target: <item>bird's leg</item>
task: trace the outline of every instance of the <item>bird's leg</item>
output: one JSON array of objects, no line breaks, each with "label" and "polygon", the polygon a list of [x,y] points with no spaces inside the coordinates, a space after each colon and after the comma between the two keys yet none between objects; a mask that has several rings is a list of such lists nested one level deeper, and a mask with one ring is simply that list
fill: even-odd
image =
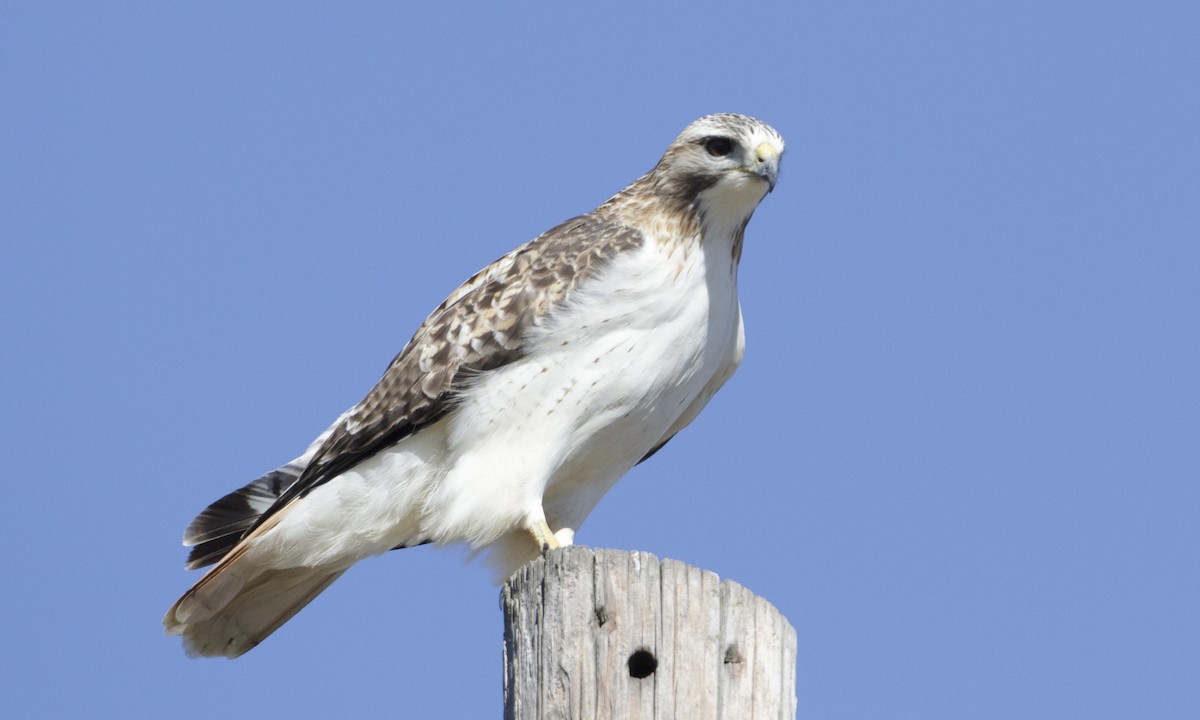
[{"label": "bird's leg", "polygon": [[528,518],[526,525],[526,529],[530,532],[538,546],[543,552],[549,549],[556,549],[562,547],[562,545],[557,537],[550,529],[544,518],[540,516]]},{"label": "bird's leg", "polygon": [[539,547],[544,552],[549,549],[555,549],[572,545],[575,532],[573,528],[563,527],[556,532],[552,530],[545,518],[544,511],[539,507],[527,514],[524,525],[525,529],[529,532]]}]

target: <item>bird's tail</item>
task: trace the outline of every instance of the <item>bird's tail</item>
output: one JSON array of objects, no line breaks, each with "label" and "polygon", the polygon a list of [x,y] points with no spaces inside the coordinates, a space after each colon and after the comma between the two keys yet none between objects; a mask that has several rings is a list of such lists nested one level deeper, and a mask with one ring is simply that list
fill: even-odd
[{"label": "bird's tail", "polygon": [[185,651],[192,656],[216,656],[237,657],[253,648],[291,618],[340,576],[347,568],[303,567],[280,569],[262,569],[254,563],[253,541],[256,531],[183,595],[168,611],[163,621],[167,634],[183,636]]},{"label": "bird's tail", "polygon": [[347,566],[274,567],[256,541],[277,524],[290,508],[282,508],[247,535],[260,518],[299,477],[308,459],[306,454],[212,503],[193,520],[184,532],[183,545],[192,547],[186,566],[191,569],[217,564],[173,605],[162,621],[168,634],[183,636],[185,650],[189,655],[236,657],[248,651],[290,619],[344,572]]},{"label": "bird's tail", "polygon": [[[284,507],[274,508],[286,491],[296,482],[319,447],[347,414],[343,416],[313,442],[302,456],[215,501],[196,516],[184,532],[183,544],[191,548],[186,565],[190,569],[217,564],[172,606],[162,621],[168,634],[181,635],[188,655],[236,657],[250,650],[296,614],[342,574],[354,560],[318,566],[297,566],[274,559],[257,540],[270,531],[295,505],[297,498]],[[272,513],[260,524],[260,519],[269,509]]]}]

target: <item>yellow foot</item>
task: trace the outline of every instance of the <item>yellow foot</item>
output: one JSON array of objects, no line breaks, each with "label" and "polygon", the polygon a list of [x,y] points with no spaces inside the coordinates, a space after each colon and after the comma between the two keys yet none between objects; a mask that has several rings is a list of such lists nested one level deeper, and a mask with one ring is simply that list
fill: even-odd
[{"label": "yellow foot", "polygon": [[548,549],[556,549],[563,546],[558,539],[550,529],[545,520],[540,518],[531,521],[527,524],[527,528],[540,548],[544,552]]}]

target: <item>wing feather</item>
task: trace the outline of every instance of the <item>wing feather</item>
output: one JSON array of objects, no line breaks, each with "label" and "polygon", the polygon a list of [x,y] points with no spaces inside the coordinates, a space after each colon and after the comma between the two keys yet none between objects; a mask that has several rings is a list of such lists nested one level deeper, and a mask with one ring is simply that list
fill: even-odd
[{"label": "wing feather", "polygon": [[524,356],[526,334],[569,296],[574,289],[622,253],[641,246],[645,238],[633,228],[588,214],[566,221],[506,255],[471,277],[430,314],[366,397],[340,419],[296,481],[258,519],[251,531],[288,503],[407,436],[440,419],[453,408],[456,392],[469,377],[507,365]]}]

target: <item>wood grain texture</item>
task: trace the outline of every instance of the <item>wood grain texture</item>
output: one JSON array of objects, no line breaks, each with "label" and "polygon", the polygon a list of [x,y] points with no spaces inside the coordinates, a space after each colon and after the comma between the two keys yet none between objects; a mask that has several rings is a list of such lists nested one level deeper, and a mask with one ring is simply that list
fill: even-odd
[{"label": "wood grain texture", "polygon": [[731,580],[722,581],[713,573],[672,560],[661,561],[646,553],[575,547],[553,550],[522,568],[504,586],[501,597],[505,618],[504,688],[505,718],[512,720],[631,720],[648,719],[727,720],[790,719],[795,717],[796,632],[772,605]]}]

